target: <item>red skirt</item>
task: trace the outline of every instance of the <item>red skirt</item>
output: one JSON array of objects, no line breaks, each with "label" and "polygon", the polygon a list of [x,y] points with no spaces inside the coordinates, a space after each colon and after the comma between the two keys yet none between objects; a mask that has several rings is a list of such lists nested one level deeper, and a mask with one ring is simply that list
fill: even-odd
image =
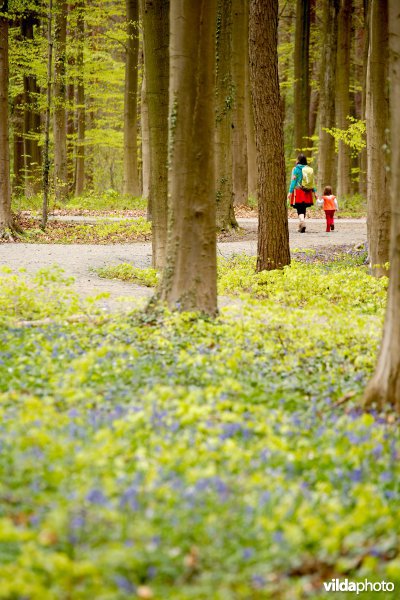
[{"label": "red skirt", "polygon": [[314,191],[305,191],[299,188],[295,188],[290,197],[290,202],[291,206],[296,206],[296,204],[301,204],[314,205]]}]

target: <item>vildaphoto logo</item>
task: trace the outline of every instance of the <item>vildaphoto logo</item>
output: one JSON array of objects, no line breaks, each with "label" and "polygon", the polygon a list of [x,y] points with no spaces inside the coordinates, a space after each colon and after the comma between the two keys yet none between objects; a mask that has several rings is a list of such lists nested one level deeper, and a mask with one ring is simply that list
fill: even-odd
[{"label": "vildaphoto logo", "polygon": [[347,579],[342,580],[338,579],[333,579],[328,582],[323,583],[326,592],[354,592],[358,594],[369,591],[376,592],[388,591],[390,592],[394,591],[394,583],[385,581],[375,582],[371,582],[366,579],[363,581],[350,581]]}]

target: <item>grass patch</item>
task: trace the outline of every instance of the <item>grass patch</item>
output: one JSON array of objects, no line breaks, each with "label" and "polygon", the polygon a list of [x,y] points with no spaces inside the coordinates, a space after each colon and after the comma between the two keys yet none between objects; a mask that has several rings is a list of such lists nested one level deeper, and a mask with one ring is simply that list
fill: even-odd
[{"label": "grass patch", "polygon": [[[105,213],[119,211],[139,210],[143,211],[147,210],[147,200],[140,197],[125,196],[113,190],[108,190],[102,194],[98,194],[91,192],[83,196],[70,198],[64,203],[56,201],[54,196],[50,197],[49,206],[49,212],[56,211],[61,211],[66,213],[95,212],[100,212]],[[24,196],[17,197],[13,197],[12,204],[12,210],[17,213],[24,211],[31,211],[37,213],[41,213],[43,200],[41,194],[28,198]]]},{"label": "grass patch", "polygon": [[157,270],[150,268],[138,268],[128,263],[122,263],[118,265],[100,268],[96,270],[97,274],[102,278],[115,279],[137,283],[150,287],[156,287],[158,280],[158,274]]},{"label": "grass patch", "polygon": [[[322,582],[335,577],[400,582],[400,507],[399,477],[400,427],[391,416],[360,413],[357,401],[372,371],[381,334],[385,289],[365,280],[353,290],[353,303],[345,279],[352,277],[351,268],[338,264],[327,272],[322,265],[293,265],[274,279],[254,280],[250,264],[237,257],[221,269],[220,286],[238,292],[250,289],[239,308],[225,309],[216,321],[199,319],[195,314],[171,314],[163,310],[148,314],[137,312],[102,322],[65,323],[63,316],[73,310],[67,284],[56,272],[51,282],[62,296],[59,303],[38,299],[47,284],[32,280],[19,287],[8,271],[1,275],[3,321],[0,350],[0,581],[0,598],[56,599],[68,596],[79,600],[145,598],[184,600],[300,599],[324,597]],[[18,315],[55,317],[58,322],[33,328],[19,326],[9,305],[23,306]],[[29,303],[37,302],[42,309],[29,311]],[[267,297],[258,291],[267,288]],[[345,396],[351,400],[337,404]]]}]

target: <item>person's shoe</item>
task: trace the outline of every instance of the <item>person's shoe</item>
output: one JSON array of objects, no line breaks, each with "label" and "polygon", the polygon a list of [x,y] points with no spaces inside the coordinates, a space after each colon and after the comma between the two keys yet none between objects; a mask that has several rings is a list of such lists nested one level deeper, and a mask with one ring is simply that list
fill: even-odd
[{"label": "person's shoe", "polygon": [[301,225],[300,232],[303,233],[304,233],[306,229],[306,224],[305,226],[304,220]]},{"label": "person's shoe", "polygon": [[330,226],[330,230],[333,231],[334,229],[334,224],[331,224]]}]

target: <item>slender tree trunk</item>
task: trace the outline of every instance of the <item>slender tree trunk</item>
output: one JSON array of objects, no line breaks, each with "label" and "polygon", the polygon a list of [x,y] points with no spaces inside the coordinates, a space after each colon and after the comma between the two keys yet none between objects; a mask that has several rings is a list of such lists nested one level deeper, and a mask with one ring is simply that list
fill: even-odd
[{"label": "slender tree trunk", "polygon": [[336,157],[334,145],[334,138],[323,129],[333,127],[335,123],[335,99],[337,40],[338,16],[339,0],[324,0],[323,8],[322,55],[320,78],[319,126],[318,172],[317,177],[317,189],[323,192],[323,188],[328,185],[335,189],[335,183],[334,179],[335,175]]},{"label": "slender tree trunk", "polygon": [[[361,98],[362,105],[361,110],[361,117],[364,121],[366,118],[367,88],[367,67],[368,61],[369,39],[369,0],[363,0],[364,10],[363,9],[364,23],[364,39],[363,62],[362,89]],[[360,181],[359,186],[360,194],[365,198],[367,198],[367,148],[364,148],[360,153],[359,161],[360,173]]]},{"label": "slender tree trunk", "polygon": [[68,9],[67,2],[63,0],[56,0],[55,11],[54,44],[54,92],[53,96],[54,102],[54,173],[55,195],[57,200],[61,201],[65,201],[68,194],[67,151],[67,122],[66,99],[66,49],[67,17]]},{"label": "slender tree trunk", "polygon": [[[23,76],[24,94],[24,153],[25,175],[25,191],[28,196],[39,192],[41,185],[40,169],[41,163],[41,156],[38,141],[38,137],[40,130],[40,116],[37,105],[38,103],[39,89],[35,75],[31,74]],[[22,36],[27,43],[33,43],[34,37],[34,29],[35,15],[32,9],[36,3],[33,3],[23,16],[21,23],[21,32]]]},{"label": "slender tree trunk", "polygon": [[[338,41],[337,62],[336,85],[336,103],[335,107],[336,115],[336,126],[341,129],[347,129],[349,122],[347,118],[350,114],[350,61],[351,39],[352,11],[352,0],[340,0],[340,6],[338,18]],[[351,155],[349,146],[340,140],[338,146],[338,170],[337,187],[336,191],[339,198],[351,195]]]},{"label": "slender tree trunk", "polygon": [[388,125],[388,104],[387,65],[388,31],[387,0],[371,0],[369,20],[370,39],[367,72],[367,89],[366,110],[367,132],[367,181],[368,185],[367,202],[367,226],[368,244],[370,265],[372,274],[378,277],[388,274],[386,264],[389,260],[390,218],[390,205],[388,201],[389,187],[385,151],[388,147],[387,133]]},{"label": "slender tree trunk", "polygon": [[215,0],[171,0],[170,89],[170,120],[169,143],[170,168],[169,173],[170,212],[168,239],[168,256],[161,287],[161,299],[169,304],[170,308],[188,311],[198,311],[214,316],[217,311],[215,210],[215,185],[213,151],[214,145],[213,133],[214,117],[214,80]]},{"label": "slender tree trunk", "polygon": [[278,0],[270,0],[267,4],[262,0],[250,0],[250,24],[249,29],[250,73],[256,133],[258,179],[258,200],[259,214],[257,270],[273,270],[290,264],[289,238],[286,201],[285,163],[284,158],[283,127],[279,86],[277,44],[278,10]]},{"label": "slender tree trunk", "polygon": [[[9,144],[8,96],[9,61],[8,58],[8,17],[0,14],[0,237],[7,235],[7,229],[12,228],[11,203],[10,165]],[[7,13],[8,9],[8,1],[3,1],[0,5],[0,13]]]},{"label": "slender tree trunk", "polygon": [[169,0],[143,0],[144,56],[146,79],[146,94],[148,110],[150,161],[150,185],[149,202],[151,207],[152,229],[152,256],[153,266],[160,269],[164,267],[167,243],[168,187],[168,173],[167,169],[168,153],[168,105],[169,59],[168,55],[169,39]]},{"label": "slender tree trunk", "polygon": [[83,194],[85,182],[85,134],[86,120],[85,99],[84,76],[83,72],[84,66],[84,59],[83,55],[84,45],[85,21],[84,14],[85,4],[85,0],[80,0],[78,4],[77,33],[77,37],[78,51],[77,56],[78,78],[76,94],[77,93],[76,101],[77,103],[76,109],[77,113],[77,133],[76,156],[75,185],[75,195],[79,196]]},{"label": "slender tree trunk", "polygon": [[247,151],[245,108],[246,64],[248,61],[248,37],[247,33],[248,29],[247,24],[248,17],[246,4],[241,0],[232,0],[232,68],[235,100],[234,105],[232,139],[234,205],[243,205],[247,204],[248,198],[248,174]]},{"label": "slender tree trunk", "polygon": [[248,181],[248,196],[253,199],[257,199],[257,175],[256,150],[255,133],[253,107],[252,103],[251,94],[250,77],[249,58],[247,52],[246,69],[246,78],[245,101],[246,134],[247,148],[247,159]]},{"label": "slender tree trunk", "polygon": [[127,30],[128,35],[126,57],[125,86],[124,113],[124,178],[123,193],[132,196],[140,196],[140,187],[137,156],[137,110],[138,78],[138,55],[139,49],[138,26],[139,13],[138,0],[126,0]]},{"label": "slender tree trunk", "polygon": [[296,13],[296,31],[295,36],[294,69],[295,82],[294,89],[294,141],[295,147],[298,151],[303,150],[309,147],[308,137],[309,123],[310,90],[309,75],[309,55],[310,33],[310,0],[297,0]]},{"label": "slender tree trunk", "polygon": [[47,45],[48,49],[47,66],[47,99],[45,117],[45,119],[43,153],[43,163],[42,167],[43,183],[43,192],[42,215],[41,225],[42,229],[45,229],[47,223],[48,215],[49,176],[50,168],[49,146],[50,128],[51,93],[52,84],[51,79],[52,71],[53,49],[52,26],[52,8],[53,10],[52,0],[48,0],[47,29]]},{"label": "slender tree trunk", "polygon": [[12,186],[14,194],[21,195],[24,189],[24,119],[23,94],[21,93],[14,98],[12,119],[13,125],[13,179]]},{"label": "slender tree trunk", "polygon": [[233,202],[233,181],[232,142],[232,129],[234,125],[233,118],[234,95],[235,91],[232,78],[232,0],[218,0],[217,28],[216,39],[216,137],[215,149],[216,169],[216,180],[217,228],[221,230],[229,230],[238,226],[234,213]]},{"label": "slender tree trunk", "polygon": [[[148,107],[146,91],[146,76],[144,68],[143,73],[141,91],[141,146],[142,168],[142,196],[149,200],[150,178],[150,159],[149,136],[149,130]],[[151,211],[150,202],[148,202],[148,208],[149,218],[151,221]]]},{"label": "slender tree trunk", "polygon": [[[400,114],[399,110],[400,102],[400,6],[397,0],[389,0],[389,32],[390,54],[389,71],[390,81],[390,121],[391,143],[391,170],[390,197],[392,209],[390,240],[390,272],[387,307],[383,335],[379,357],[375,373],[365,393],[364,401],[367,406],[381,409],[392,407],[400,414],[400,206],[399,202],[400,190]],[[378,18],[384,18],[382,12]]]}]

